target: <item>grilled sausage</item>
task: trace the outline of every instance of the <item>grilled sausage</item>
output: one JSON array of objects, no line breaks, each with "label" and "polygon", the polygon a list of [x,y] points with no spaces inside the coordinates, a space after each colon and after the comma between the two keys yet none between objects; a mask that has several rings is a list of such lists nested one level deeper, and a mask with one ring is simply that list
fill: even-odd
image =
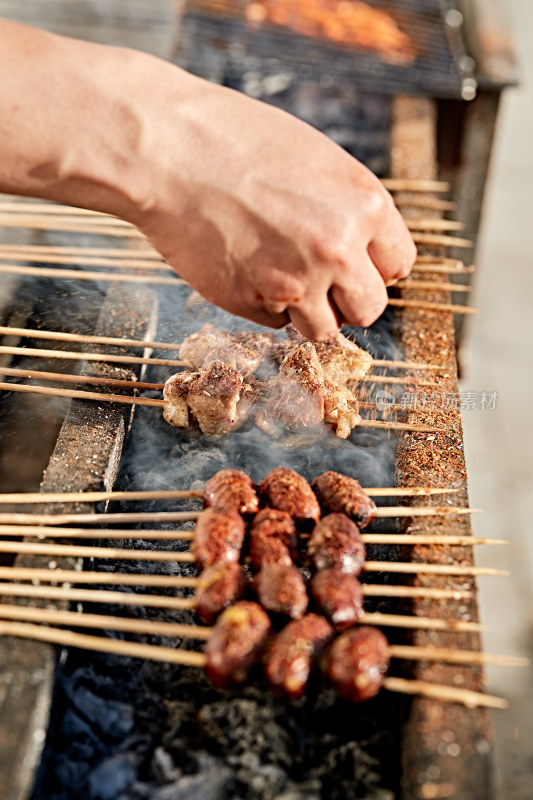
[{"label": "grilled sausage", "polygon": [[390,662],[388,642],[382,632],[376,628],[359,627],[345,632],[335,639],[324,655],[323,666],[329,680],[339,695],[353,702],[363,702],[375,696],[381,689]]},{"label": "grilled sausage", "polygon": [[287,512],[295,521],[298,526],[308,527],[317,521],[320,517],[320,506],[308,482],[300,475],[290,468],[279,467],[270,471],[259,484],[259,493],[270,507]]},{"label": "grilled sausage", "polygon": [[338,567],[319,571],[314,576],[311,583],[311,592],[317,604],[319,610],[323,612],[337,631],[342,631],[355,625],[364,612],[363,605],[364,599],[361,583],[352,575],[345,574]]},{"label": "grilled sausage", "polygon": [[343,513],[354,520],[360,528],[365,527],[372,519],[377,506],[363,490],[357,480],[333,471],[326,471],[312,481],[312,487],[317,497],[323,512],[327,514],[335,512]]},{"label": "grilled sausage", "polygon": [[249,549],[249,555],[252,565],[259,570],[265,564],[284,564],[288,566],[292,563],[291,553],[296,547],[296,529],[292,519],[288,513],[269,508],[264,508],[254,518],[250,528]]},{"label": "grilled sausage", "polygon": [[265,670],[268,681],[273,690],[280,694],[293,698],[301,696],[305,691],[313,667],[320,652],[333,635],[333,631],[326,619],[315,614],[308,614],[300,619],[290,622],[274,639],[268,652]]},{"label": "grilled sausage", "polygon": [[247,583],[246,575],[241,565],[235,562],[226,562],[209,566],[201,573],[195,595],[196,603],[196,613],[204,624],[211,625],[223,610],[237,601],[244,595]]},{"label": "grilled sausage", "polygon": [[213,685],[218,688],[228,688],[244,683],[247,679],[249,671],[259,658],[271,630],[270,621],[267,614],[256,602],[241,601],[226,609],[218,618],[205,648],[206,660],[206,672]]},{"label": "grilled sausage", "polygon": [[321,519],[314,528],[308,546],[308,554],[317,570],[336,568],[347,574],[358,576],[363,569],[366,555],[365,547],[358,528],[345,514],[333,513]]},{"label": "grilled sausage", "polygon": [[256,591],[259,602],[266,611],[277,616],[299,619],[305,614],[308,604],[308,597],[305,582],[299,569],[295,565],[273,564],[264,564],[256,578]]},{"label": "grilled sausage", "polygon": [[194,542],[194,551],[198,568],[203,569],[217,563],[239,561],[245,530],[244,522],[238,513],[234,511],[224,511],[219,509],[209,508],[201,512],[196,523]]},{"label": "grilled sausage", "polygon": [[227,510],[233,510],[245,516],[256,513],[259,507],[259,501],[251,478],[242,471],[234,469],[225,469],[217,472],[205,484],[203,495],[204,507],[215,507]]}]

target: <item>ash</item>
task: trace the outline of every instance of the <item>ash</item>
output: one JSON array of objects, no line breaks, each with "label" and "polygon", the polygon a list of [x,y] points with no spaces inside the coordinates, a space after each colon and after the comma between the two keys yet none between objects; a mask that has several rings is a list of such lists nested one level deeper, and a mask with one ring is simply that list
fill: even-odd
[{"label": "ash", "polygon": [[[353,706],[317,683],[299,702],[274,698],[258,674],[246,689],[233,693],[214,690],[200,669],[68,649],[59,658],[51,723],[33,800],[186,800],[341,800],[345,798],[392,800],[399,796],[401,727],[410,707],[407,698],[385,692],[364,705]],[[253,425],[220,439],[169,428],[156,408],[138,407],[124,453],[116,489],[196,489],[217,470],[227,467],[242,468],[257,481],[270,469],[280,465],[292,467],[310,479],[328,468],[356,476],[363,485],[382,486],[393,484],[396,438],[384,431],[355,430],[345,442],[326,429],[313,438],[274,440]],[[181,286],[161,297],[158,339],[178,342],[208,321],[227,329],[258,330],[257,326],[235,319],[205,303],[191,304]],[[393,318],[387,314],[367,332],[356,328],[350,333],[377,358],[398,358],[392,332]],[[192,564],[93,561],[86,569],[190,575],[196,573]],[[147,619],[195,623],[194,613],[141,607],[90,605],[85,610]],[[116,504],[108,510],[182,510],[199,508],[199,501],[184,501]],[[199,642],[140,635],[134,640],[188,649],[201,648]],[[139,539],[108,541],[110,546],[152,549],[139,528]],[[172,370],[151,367],[146,379],[161,382]],[[187,550],[187,542],[159,542],[158,548]],[[392,606],[377,600],[367,610],[390,611]],[[399,558],[399,549],[389,548],[381,557]],[[107,637],[126,638],[130,635],[105,632]],[[406,641],[394,633],[390,641]],[[372,575],[373,584],[386,576]],[[145,594],[149,589],[140,586],[134,590]]]}]

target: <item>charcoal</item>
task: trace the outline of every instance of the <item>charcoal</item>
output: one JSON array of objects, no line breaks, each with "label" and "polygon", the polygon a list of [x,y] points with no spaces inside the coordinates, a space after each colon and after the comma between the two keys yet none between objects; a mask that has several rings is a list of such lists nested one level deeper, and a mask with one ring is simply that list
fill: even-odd
[{"label": "charcoal", "polygon": [[134,782],[136,773],[136,756],[132,753],[118,753],[102,761],[92,772],[87,783],[86,800],[116,800],[117,794],[124,791]]}]

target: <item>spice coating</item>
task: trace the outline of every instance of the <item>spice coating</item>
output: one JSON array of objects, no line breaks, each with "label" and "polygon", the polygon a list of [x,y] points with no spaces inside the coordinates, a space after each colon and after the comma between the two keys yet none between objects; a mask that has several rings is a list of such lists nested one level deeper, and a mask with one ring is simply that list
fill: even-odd
[{"label": "spice coating", "polygon": [[308,614],[299,620],[292,621],[275,637],[269,649],[265,672],[270,685],[278,693],[294,698],[301,696],[305,690],[313,667],[320,652],[333,635],[333,630],[326,619],[315,614]]},{"label": "spice coating", "polygon": [[313,578],[311,584],[311,592],[321,612],[323,612],[337,631],[341,631],[354,626],[364,612],[364,598],[361,583],[352,575],[345,574],[340,568],[332,568],[319,571]]},{"label": "spice coating", "polygon": [[198,517],[195,530],[194,549],[197,566],[202,569],[217,563],[239,561],[240,555],[245,533],[245,527],[242,518],[234,511],[225,511],[220,509],[208,508],[201,512]]},{"label": "spice coating", "polygon": [[246,591],[247,579],[243,568],[238,562],[226,562],[209,566],[201,573],[195,595],[196,603],[196,611],[201,621],[208,625],[212,624],[221,612],[241,598]]},{"label": "spice coating", "polygon": [[206,672],[213,685],[218,688],[228,688],[244,683],[247,679],[249,671],[256,662],[271,630],[270,621],[265,611],[256,603],[248,601],[241,601],[228,608],[219,616],[205,649],[206,659]]},{"label": "spice coating", "polygon": [[359,530],[353,521],[343,514],[339,513],[333,513],[321,519],[314,528],[308,545],[308,555],[317,570],[336,568],[347,574],[358,576],[363,569],[366,557],[366,551]]},{"label": "spice coating", "polygon": [[259,492],[270,507],[287,512],[295,520],[296,524],[304,526],[317,521],[320,517],[320,506],[308,482],[300,475],[290,468],[279,467],[270,471],[259,484]]},{"label": "spice coating", "polygon": [[312,485],[321,507],[324,513],[331,513],[336,512],[343,513],[354,520],[360,528],[365,527],[372,519],[377,506],[363,490],[357,480],[333,471],[327,471],[315,478]]},{"label": "spice coating", "polygon": [[375,696],[382,687],[390,659],[387,638],[376,628],[352,628],[335,639],[324,655],[323,667],[331,683],[339,695],[353,702],[363,702]]}]

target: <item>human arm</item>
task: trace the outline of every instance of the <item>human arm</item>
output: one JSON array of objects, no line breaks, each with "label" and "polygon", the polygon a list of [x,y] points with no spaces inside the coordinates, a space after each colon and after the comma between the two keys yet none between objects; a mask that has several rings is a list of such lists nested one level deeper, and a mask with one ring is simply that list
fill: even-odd
[{"label": "human arm", "polygon": [[78,41],[0,20],[0,65],[4,77],[0,98],[0,191],[49,199],[111,213],[137,225],[169,263],[205,297],[228,311],[277,328],[291,319],[302,334],[321,340],[333,334],[341,321],[367,326],[380,314],[386,305],[386,284],[406,275],[415,257],[415,247],[388,193],[368,170],[322,134],[278,109],[202,80],[166,62],[139,52]]}]

